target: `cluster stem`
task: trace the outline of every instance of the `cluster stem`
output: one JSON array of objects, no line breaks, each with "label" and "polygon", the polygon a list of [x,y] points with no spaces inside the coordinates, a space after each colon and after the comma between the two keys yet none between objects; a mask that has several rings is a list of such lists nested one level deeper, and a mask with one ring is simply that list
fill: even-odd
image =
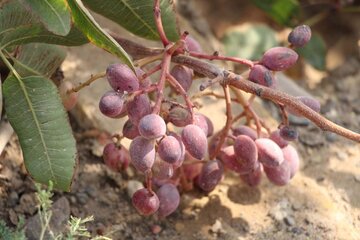
[{"label": "cluster stem", "polygon": [[211,154],[210,159],[214,159],[219,153],[223,144],[225,141],[231,127],[233,119],[231,105],[231,97],[228,85],[222,85],[225,97],[226,107],[226,123],[221,132],[220,138],[217,146],[216,147],[215,151]]},{"label": "cluster stem", "polygon": [[164,97],[164,89],[167,76],[168,72],[169,74],[169,70],[171,59],[171,55],[166,51],[164,54],[161,65],[161,70],[160,79],[157,85],[157,99],[155,105],[152,112],[158,114],[160,111],[162,101]]},{"label": "cluster stem", "polygon": [[194,118],[193,105],[186,92],[183,88],[178,82],[171,74],[167,74],[167,79],[170,84],[177,90],[184,99],[185,102],[187,107],[190,112],[191,117],[192,121],[193,122],[194,122]]}]

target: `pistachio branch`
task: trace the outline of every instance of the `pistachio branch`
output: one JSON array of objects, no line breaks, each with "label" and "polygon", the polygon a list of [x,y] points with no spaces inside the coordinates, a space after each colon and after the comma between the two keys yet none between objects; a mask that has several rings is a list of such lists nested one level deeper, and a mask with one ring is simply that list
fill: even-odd
[{"label": "pistachio branch", "polygon": [[175,56],[172,60],[178,64],[182,64],[210,78],[213,78],[223,74],[225,80],[228,84],[244,91],[255,95],[261,98],[269,100],[275,103],[283,105],[293,109],[298,112],[304,117],[308,119],[324,131],[329,131],[354,141],[360,142],[360,134],[352,131],[334,123],[313,110],[294,97],[283,92],[260,85],[246,80],[241,76],[226,70],[221,70],[217,65],[186,56]]},{"label": "pistachio branch", "polygon": [[[240,75],[235,74],[229,71],[222,69],[216,65],[202,60],[187,56],[182,55],[172,56],[171,61],[175,63],[184,65],[205,76],[211,79],[220,76],[224,76],[226,83],[245,92],[253,94],[261,98],[269,100],[277,104],[281,104],[285,106],[293,109],[298,112],[304,117],[308,119],[324,131],[329,131],[354,141],[360,142],[360,134],[352,131],[336,124],[332,122],[310,108],[294,97],[278,90],[265,87],[247,80]],[[146,52],[150,55],[154,55],[159,53],[159,50],[151,49],[137,45],[137,49],[133,48],[129,53],[131,55],[138,56],[138,52],[139,50],[142,54]]]}]

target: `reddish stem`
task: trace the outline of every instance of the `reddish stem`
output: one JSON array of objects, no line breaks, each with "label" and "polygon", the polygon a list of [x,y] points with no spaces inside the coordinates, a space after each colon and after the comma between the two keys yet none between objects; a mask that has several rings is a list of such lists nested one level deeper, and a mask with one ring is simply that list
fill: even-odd
[{"label": "reddish stem", "polygon": [[217,54],[209,55],[196,52],[189,52],[189,54],[190,56],[202,59],[213,60],[231,61],[234,62],[250,67],[250,68],[254,66],[254,62],[246,59],[237,58],[235,57],[231,57],[221,56]]},{"label": "reddish stem", "polygon": [[234,117],[233,122],[234,123],[241,119],[242,118],[247,116],[245,111],[242,112],[236,116]]},{"label": "reddish stem", "polygon": [[249,112],[252,117],[252,118],[254,121],[256,126],[257,132],[257,136],[260,137],[261,135],[261,130],[262,126],[260,118],[258,116],[251,106],[248,106],[246,110],[247,111]]},{"label": "reddish stem", "polygon": [[132,100],[133,99],[137,96],[141,95],[142,94],[146,94],[154,91],[158,89],[158,88],[157,84],[153,84],[149,86],[149,87],[135,91],[130,94],[128,98],[128,100]]},{"label": "reddish stem", "polygon": [[176,54],[180,53],[184,53],[183,46],[184,48],[185,42],[185,41],[180,39],[176,42],[170,47],[164,49],[171,55],[174,55],[176,52]]},{"label": "reddish stem", "polygon": [[216,147],[215,151],[213,153],[210,157],[210,159],[214,159],[219,153],[223,144],[225,141],[229,131],[231,128],[233,118],[232,114],[231,105],[231,97],[228,85],[224,85],[223,88],[225,97],[226,105],[226,114],[227,120],[226,118],[226,123],[221,132],[221,135],[217,146]]},{"label": "reddish stem", "polygon": [[159,36],[164,46],[165,47],[170,43],[166,36],[163,26],[161,17],[160,0],[154,0],[154,12],[155,22]]},{"label": "reddish stem", "polygon": [[190,111],[192,122],[194,122],[194,116],[193,109],[193,105],[186,92],[183,88],[178,82],[171,74],[167,74],[167,79],[170,84],[181,94],[184,99],[185,102],[189,111]]},{"label": "reddish stem", "polygon": [[165,51],[163,59],[161,63],[161,72],[160,79],[157,85],[157,99],[155,105],[152,112],[158,114],[160,111],[161,105],[164,95],[164,88],[166,80],[167,75],[169,72],[169,68],[171,59],[171,55]]},{"label": "reddish stem", "polygon": [[252,118],[253,120],[254,118],[253,113],[250,111],[249,110],[251,104],[253,100],[253,96],[251,96],[247,101],[244,97],[241,91],[238,89],[231,87],[232,90],[238,100],[238,101],[242,106],[244,110],[244,115],[246,118],[246,125],[249,125]]},{"label": "reddish stem", "polygon": [[161,69],[161,64],[159,64],[149,70],[138,78],[140,82],[142,81],[153,74]]},{"label": "reddish stem", "polygon": [[266,129],[268,133],[270,130],[269,128],[262,119],[258,116],[254,110],[251,105],[253,102],[256,96],[255,95],[251,95],[249,99],[246,101],[242,95],[242,94],[239,89],[236,89],[232,88],[232,89],[238,100],[241,104],[243,106],[244,112],[244,116],[246,116],[246,124],[249,126],[251,118],[255,123],[258,137],[260,137],[261,129],[262,127]]}]

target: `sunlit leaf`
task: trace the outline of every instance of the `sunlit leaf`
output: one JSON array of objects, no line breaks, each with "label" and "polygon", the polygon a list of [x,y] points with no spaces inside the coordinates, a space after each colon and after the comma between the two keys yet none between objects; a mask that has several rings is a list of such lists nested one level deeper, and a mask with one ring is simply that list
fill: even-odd
[{"label": "sunlit leaf", "polygon": [[133,68],[133,64],[131,59],[124,49],[107,33],[102,29],[94,19],[89,12],[84,6],[80,0],[67,0],[68,5],[71,10],[73,20],[76,26],[86,35],[90,42],[91,42],[97,46],[106,50],[114,54],[120,58],[123,62]]},{"label": "sunlit leaf", "polygon": [[[107,0],[103,1],[93,0],[83,0],[84,4],[94,11],[114,21],[135,35],[152,40],[159,40],[159,37],[155,23],[153,11],[153,7],[154,1],[150,0]],[[172,41],[176,41],[179,37],[175,11],[172,0],[161,0],[160,4],[162,20],[167,37]]]}]

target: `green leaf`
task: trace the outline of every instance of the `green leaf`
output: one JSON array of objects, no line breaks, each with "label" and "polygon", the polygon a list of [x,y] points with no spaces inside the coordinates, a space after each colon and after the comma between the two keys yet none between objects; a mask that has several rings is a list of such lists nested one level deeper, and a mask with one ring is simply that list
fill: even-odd
[{"label": "green leaf", "polygon": [[66,56],[65,52],[59,47],[53,45],[40,43],[31,43],[22,46],[19,54],[16,58],[12,58],[16,70],[22,77],[27,76],[34,76],[34,75],[47,77],[51,77],[55,71],[61,64],[64,60]]},{"label": "green leaf", "polygon": [[276,33],[270,28],[264,25],[250,25],[244,28],[237,28],[231,29],[226,32],[222,40],[225,47],[226,55],[254,60],[260,59],[264,52],[270,48],[276,46],[278,43],[276,39]]},{"label": "green leaf", "polygon": [[68,11],[65,0],[20,0],[24,5],[29,7],[39,18],[46,28],[46,29],[55,34],[63,36],[67,35],[70,32],[71,26],[70,12]]},{"label": "green leaf", "polygon": [[[106,0],[102,1],[94,0],[83,0],[84,4],[88,6],[92,10],[114,21],[135,35],[152,40],[159,40],[159,37],[155,23],[153,11],[153,0]],[[174,8],[173,1],[169,0],[161,0],[160,2],[161,14],[165,32],[168,38],[172,41],[178,40],[179,36],[179,32],[176,19],[176,14]]]},{"label": "green leaf", "polygon": [[4,49],[16,45],[24,44],[32,42],[42,42],[46,43],[73,46],[81,45],[88,42],[79,30],[73,27],[67,36],[62,36],[56,35],[46,30],[37,17],[17,1],[14,0],[4,5],[4,6],[0,11],[0,49]]},{"label": "green leaf", "polygon": [[89,12],[84,6],[80,0],[67,0],[69,6],[71,10],[74,23],[86,35],[90,42],[91,42],[99,47],[104,49],[114,54],[119,57],[122,61],[130,67],[134,69],[133,63],[129,56],[123,48],[107,33],[102,29],[94,19]]},{"label": "green leaf", "polygon": [[289,26],[291,26],[291,21],[295,15],[297,15],[299,11],[299,4],[298,0],[251,0],[255,5],[264,11],[274,20],[278,23],[282,25]]},{"label": "green leaf", "polygon": [[304,47],[300,48],[297,49],[297,52],[309,63],[315,68],[319,70],[325,70],[326,64],[326,54],[327,50],[325,41],[323,39],[320,34],[316,33],[313,33],[311,39]]},{"label": "green leaf", "polygon": [[3,92],[8,119],[18,136],[23,153],[25,165],[29,173],[36,181],[47,185],[51,179],[55,188],[68,191],[70,187],[76,161],[76,147],[74,138],[72,134],[70,126],[67,120],[65,111],[59,96],[55,85],[48,79],[37,76],[33,76],[17,79],[13,74],[4,81]]}]

